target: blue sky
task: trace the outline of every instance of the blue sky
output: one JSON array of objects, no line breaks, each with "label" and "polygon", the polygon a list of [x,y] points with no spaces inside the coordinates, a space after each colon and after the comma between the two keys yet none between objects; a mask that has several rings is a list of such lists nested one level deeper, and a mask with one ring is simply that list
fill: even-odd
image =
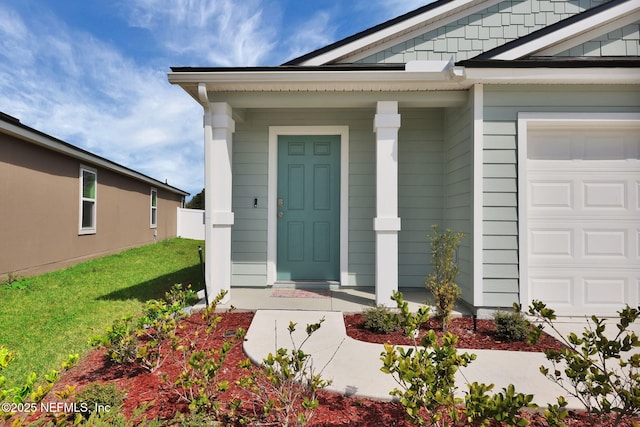
[{"label": "blue sky", "polygon": [[0,0],[0,111],[18,118],[24,124],[163,181],[194,194],[202,189],[204,181],[202,118],[202,108],[181,89],[168,83],[167,76],[171,66],[236,66],[277,65],[426,4],[431,0]]}]

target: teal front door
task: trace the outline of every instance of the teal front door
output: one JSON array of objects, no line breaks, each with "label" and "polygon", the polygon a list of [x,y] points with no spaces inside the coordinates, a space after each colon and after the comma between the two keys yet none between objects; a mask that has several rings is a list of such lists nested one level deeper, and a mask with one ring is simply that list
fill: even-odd
[{"label": "teal front door", "polygon": [[339,280],[340,256],[340,136],[279,136],[278,143],[277,250],[277,280],[286,281],[330,281]]}]

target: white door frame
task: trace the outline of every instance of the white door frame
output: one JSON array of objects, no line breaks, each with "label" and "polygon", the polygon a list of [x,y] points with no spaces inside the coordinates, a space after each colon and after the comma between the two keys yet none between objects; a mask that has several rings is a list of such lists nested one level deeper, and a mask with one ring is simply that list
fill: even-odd
[{"label": "white door frame", "polygon": [[283,135],[339,135],[341,151],[340,186],[340,283],[346,285],[348,272],[348,240],[349,184],[349,126],[270,126],[269,132],[268,172],[267,243],[267,286],[273,286],[277,279],[277,195],[278,155],[278,136]]},{"label": "white door frame", "polygon": [[531,302],[531,292],[528,281],[528,235],[527,188],[528,179],[527,149],[529,129],[537,127],[551,128],[574,127],[583,128],[594,127],[599,128],[629,126],[637,126],[640,122],[640,114],[636,113],[582,113],[568,112],[560,113],[530,112],[524,113],[520,112],[517,119],[518,157],[518,217],[519,221],[518,234],[519,262],[519,282],[520,304],[526,308]]}]

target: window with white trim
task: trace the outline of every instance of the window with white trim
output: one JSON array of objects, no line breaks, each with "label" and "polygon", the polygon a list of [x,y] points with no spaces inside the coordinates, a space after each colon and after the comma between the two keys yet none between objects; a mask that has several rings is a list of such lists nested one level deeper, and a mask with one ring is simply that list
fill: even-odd
[{"label": "window with white trim", "polygon": [[156,228],[157,226],[157,189],[155,188],[151,188],[151,195],[150,200],[151,204],[150,209],[150,227],[152,228]]},{"label": "window with white trim", "polygon": [[93,168],[81,165],[80,170],[80,221],[79,234],[92,234],[96,233],[97,190],[97,171]]}]

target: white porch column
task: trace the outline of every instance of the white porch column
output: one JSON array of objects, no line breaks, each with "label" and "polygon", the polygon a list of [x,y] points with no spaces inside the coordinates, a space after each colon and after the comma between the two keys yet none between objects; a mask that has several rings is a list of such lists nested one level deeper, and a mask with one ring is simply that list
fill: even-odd
[{"label": "white porch column", "polygon": [[377,106],[377,113],[374,120],[374,130],[376,134],[376,216],[374,220],[374,227],[376,239],[376,278],[375,282],[376,304],[392,305],[391,294],[398,289],[398,233],[401,227],[401,221],[398,215],[398,131],[402,120],[398,112],[398,103],[394,101],[378,101]]},{"label": "white porch column", "polygon": [[208,297],[211,302],[223,289],[229,292],[222,302],[227,302],[230,298],[231,268],[231,228],[234,223],[234,215],[232,211],[232,135],[235,130],[235,124],[232,118],[232,109],[228,103],[209,103],[209,111],[205,110],[204,125],[205,167],[205,210],[206,268],[205,275]]}]

